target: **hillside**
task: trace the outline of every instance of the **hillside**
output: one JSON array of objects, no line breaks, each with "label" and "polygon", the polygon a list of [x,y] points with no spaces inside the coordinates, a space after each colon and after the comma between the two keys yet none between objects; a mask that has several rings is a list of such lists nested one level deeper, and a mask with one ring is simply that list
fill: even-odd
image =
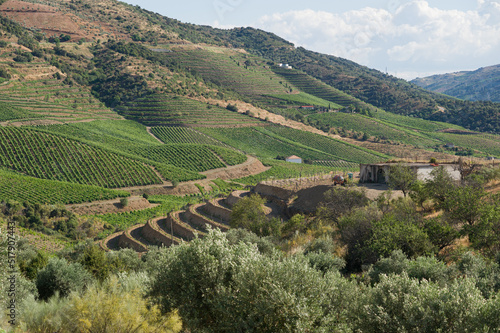
[{"label": "hillside", "polygon": [[[484,108],[427,92],[415,86],[346,60],[301,49],[272,34],[251,28],[224,30],[183,23],[118,1],[24,1],[8,0],[0,4],[0,117],[2,133],[0,166],[24,176],[73,184],[76,193],[82,193],[82,186],[100,186],[106,198],[121,196],[122,192],[108,192],[103,189],[165,187],[206,178],[205,172],[244,164],[250,153],[272,168],[258,179],[327,173],[333,170],[357,171],[359,163],[368,163],[400,157],[427,160],[432,156],[449,161],[454,155],[499,156],[500,137],[467,129],[488,127],[494,133],[496,122],[482,122],[485,115],[496,110],[496,103]],[[290,155],[298,155],[308,162],[304,166],[285,167],[279,160]],[[468,108],[474,109],[476,121],[459,126],[469,117]],[[279,67],[280,62],[292,63],[294,69]],[[423,120],[415,116],[448,121],[448,123]],[[70,202],[90,200],[82,194]],[[453,115],[459,108],[461,112],[460,122]],[[450,142],[454,144],[453,150],[444,147]]]},{"label": "hillside", "polygon": [[496,65],[478,69],[474,71],[465,71],[431,76],[423,78],[412,79],[412,83],[428,90],[444,94],[465,100],[476,101],[485,101],[500,102],[500,93],[498,88],[500,87],[500,65]]}]

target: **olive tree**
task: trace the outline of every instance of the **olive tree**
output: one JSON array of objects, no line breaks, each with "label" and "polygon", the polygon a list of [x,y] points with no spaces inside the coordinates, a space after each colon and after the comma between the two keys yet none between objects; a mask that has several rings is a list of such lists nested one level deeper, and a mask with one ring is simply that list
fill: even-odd
[{"label": "olive tree", "polygon": [[355,301],[356,285],[345,279],[337,272],[330,270],[324,272],[311,266],[308,259],[302,255],[286,257],[276,253],[272,255],[261,255],[255,245],[241,242],[231,245],[223,233],[211,230],[205,238],[192,240],[189,245],[185,244],[171,248],[167,253],[152,287],[152,294],[162,306],[163,311],[167,312],[177,308],[187,328],[194,332],[294,332],[331,331],[331,327],[348,328],[347,315]]},{"label": "olive tree", "polygon": [[36,280],[36,284],[40,298],[46,300],[53,296],[57,292],[61,297],[68,296],[72,291],[80,291],[87,287],[92,281],[92,276],[85,270],[81,264],[77,263],[69,263],[64,259],[54,257],[49,259],[48,264],[43,269],[39,271]]},{"label": "olive tree", "polygon": [[402,191],[404,196],[406,197],[410,191],[412,187],[417,180],[417,174],[412,168],[401,163],[399,163],[391,166],[389,170],[388,180],[388,184],[390,188],[400,190]]}]

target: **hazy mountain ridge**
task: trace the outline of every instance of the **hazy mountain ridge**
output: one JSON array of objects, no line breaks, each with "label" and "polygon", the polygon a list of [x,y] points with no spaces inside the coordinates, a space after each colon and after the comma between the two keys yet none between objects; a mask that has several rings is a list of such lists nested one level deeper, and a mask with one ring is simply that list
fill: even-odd
[{"label": "hazy mountain ridge", "polygon": [[500,102],[500,65],[495,65],[478,69],[474,71],[464,71],[439,75],[435,75],[423,78],[418,78],[411,81],[413,83],[425,89],[466,100],[475,101],[485,101]]}]

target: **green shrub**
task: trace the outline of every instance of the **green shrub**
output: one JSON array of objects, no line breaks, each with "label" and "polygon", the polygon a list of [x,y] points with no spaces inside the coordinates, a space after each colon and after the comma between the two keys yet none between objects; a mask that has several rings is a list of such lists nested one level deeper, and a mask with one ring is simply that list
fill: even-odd
[{"label": "green shrub", "polygon": [[121,198],[120,201],[121,206],[124,207],[128,206],[129,202],[128,198],[124,197],[126,198]]},{"label": "green shrub", "polygon": [[53,257],[49,259],[48,264],[40,271],[38,273],[36,280],[36,284],[40,298],[45,301],[57,293],[62,297],[68,296],[73,291],[80,291],[86,288],[92,281],[91,275],[85,270],[81,264],[77,263],[69,264],[66,260]]}]

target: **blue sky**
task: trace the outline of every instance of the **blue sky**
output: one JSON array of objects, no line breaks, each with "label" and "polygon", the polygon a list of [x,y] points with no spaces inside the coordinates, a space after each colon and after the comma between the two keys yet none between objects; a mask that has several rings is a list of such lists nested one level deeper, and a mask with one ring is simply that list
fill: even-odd
[{"label": "blue sky", "polygon": [[374,68],[408,79],[439,73],[469,70],[500,63],[500,0],[369,0],[338,1],[312,0],[307,1],[217,0],[166,1],[152,0],[127,0],[127,2],[181,21],[224,28],[240,26],[251,26],[272,32],[300,46],[316,51],[343,57]]}]

